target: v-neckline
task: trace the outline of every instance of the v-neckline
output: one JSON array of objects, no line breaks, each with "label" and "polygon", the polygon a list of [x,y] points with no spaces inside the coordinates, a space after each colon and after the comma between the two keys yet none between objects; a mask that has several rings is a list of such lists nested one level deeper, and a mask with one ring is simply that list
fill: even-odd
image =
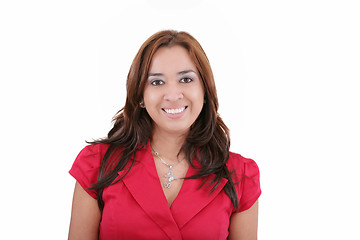
[{"label": "v-neckline", "polygon": [[[172,202],[169,206],[170,211],[171,210],[173,205],[174,205],[174,201],[175,203],[176,201],[179,197],[180,196],[181,198],[181,194],[185,185],[186,188],[187,179],[185,178],[189,177],[189,169],[191,168],[190,164],[189,164],[186,171],[185,177],[182,182],[179,190],[177,194]],[[165,199],[166,198],[164,190],[163,189],[164,194]],[[161,180],[160,183],[161,185]]]},{"label": "v-neckline", "polygon": [[154,156],[152,153],[150,142],[150,139],[146,146],[146,149],[143,150],[147,151],[151,156],[152,164],[152,168],[155,172],[157,176],[159,184],[163,194],[163,196],[168,204],[168,208],[171,210],[174,203],[179,197],[179,196],[181,193],[185,183],[186,183],[186,178],[189,177],[189,170],[191,167],[189,163],[188,164],[184,178],[180,178],[177,180],[183,180],[179,189],[179,190],[170,205],[169,201],[166,196],[165,190],[162,183],[160,174],[158,173],[158,169],[157,169]]}]

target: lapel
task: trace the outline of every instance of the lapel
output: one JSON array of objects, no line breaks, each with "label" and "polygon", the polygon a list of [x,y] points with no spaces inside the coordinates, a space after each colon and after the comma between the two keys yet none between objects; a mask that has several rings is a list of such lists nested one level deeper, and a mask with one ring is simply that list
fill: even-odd
[{"label": "lapel", "polygon": [[[180,229],[211,202],[221,191],[226,184],[227,180],[223,178],[214,192],[210,193],[211,187],[208,183],[213,179],[215,175],[211,174],[208,179],[202,187],[203,179],[185,179],[178,195],[172,204],[171,208],[169,208],[157,173],[152,154],[149,141],[145,147],[137,151],[133,168],[129,172],[122,180],[130,193],[148,216],[164,231],[170,239],[182,239]],[[193,175],[198,171],[190,166],[186,175],[188,177]],[[117,174],[122,175],[124,171],[121,171]]]},{"label": "lapel", "polygon": [[[122,180],[129,191],[136,201],[148,216],[168,235],[169,239],[176,239],[174,240],[182,239],[180,231],[174,219],[168,206],[168,204],[162,189],[160,181],[158,177],[156,169],[150,149],[150,142],[145,147],[137,151],[135,159],[135,163],[133,167],[129,172]],[[123,171],[119,171],[119,175],[122,175]]]},{"label": "lapel", "polygon": [[[172,214],[178,225],[180,229],[211,202],[221,191],[227,182],[227,179],[222,179],[217,187],[214,192],[211,193],[211,189],[213,185],[208,185],[215,176],[214,174],[211,174],[202,187],[203,179],[185,179],[183,183],[182,187],[177,197],[172,204],[171,208]],[[187,175],[187,177],[194,175],[198,171],[190,166]]]}]

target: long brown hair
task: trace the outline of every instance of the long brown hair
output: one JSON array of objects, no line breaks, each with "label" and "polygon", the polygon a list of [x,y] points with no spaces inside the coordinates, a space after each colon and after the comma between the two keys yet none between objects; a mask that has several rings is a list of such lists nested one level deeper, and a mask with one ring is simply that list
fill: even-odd
[{"label": "long brown hair", "polygon": [[[156,33],[146,40],[140,48],[133,61],[127,79],[127,96],[125,106],[114,117],[114,126],[109,132],[107,138],[102,139],[92,142],[94,144],[101,143],[105,143],[110,145],[101,163],[98,182],[91,187],[97,191],[99,207],[103,208],[102,192],[104,188],[121,180],[130,170],[135,161],[133,156],[139,148],[144,147],[152,135],[152,120],[145,109],[140,106],[143,96],[145,86],[152,58],[155,52],[162,47],[170,47],[176,45],[184,47],[188,52],[198,71],[204,87],[205,93],[205,103],[201,112],[196,120],[191,127],[188,135],[180,151],[184,151],[186,158],[192,167],[195,167],[193,160],[195,157],[200,165],[198,173],[188,178],[205,178],[211,174],[215,174],[212,191],[216,188],[222,178],[226,178],[228,181],[224,189],[236,209],[238,208],[238,200],[233,181],[226,165],[229,157],[230,138],[228,129],[218,114],[218,101],[214,79],[208,58],[198,41],[188,33],[169,30],[164,30]],[[127,164],[130,164],[121,178],[114,182],[118,172],[124,169]]]}]

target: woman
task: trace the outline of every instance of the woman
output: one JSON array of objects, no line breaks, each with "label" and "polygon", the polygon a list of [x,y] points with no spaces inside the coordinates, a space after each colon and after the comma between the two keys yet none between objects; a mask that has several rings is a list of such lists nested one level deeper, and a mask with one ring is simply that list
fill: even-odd
[{"label": "woman", "polygon": [[259,184],[259,172],[256,163],[237,154],[229,152],[230,142],[228,129],[217,113],[218,105],[215,84],[209,62],[199,43],[189,33],[172,31],[162,31],[153,35],[142,45],[131,66],[127,80],[127,97],[125,106],[114,118],[115,123],[105,139],[99,140],[84,148],[77,157],[69,173],[77,180],[75,188],[69,235],[70,239],[257,239],[258,198],[261,192]]}]

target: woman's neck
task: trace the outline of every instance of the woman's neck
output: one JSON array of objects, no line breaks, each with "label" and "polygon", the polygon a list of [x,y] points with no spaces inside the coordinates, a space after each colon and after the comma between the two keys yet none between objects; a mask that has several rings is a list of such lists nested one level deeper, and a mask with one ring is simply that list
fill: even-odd
[{"label": "woman's neck", "polygon": [[180,153],[179,157],[177,156],[185,140],[186,136],[184,135],[170,133],[160,132],[155,130],[152,135],[151,144],[152,146],[160,155],[169,160],[175,160],[180,158],[183,157],[183,153]]}]

